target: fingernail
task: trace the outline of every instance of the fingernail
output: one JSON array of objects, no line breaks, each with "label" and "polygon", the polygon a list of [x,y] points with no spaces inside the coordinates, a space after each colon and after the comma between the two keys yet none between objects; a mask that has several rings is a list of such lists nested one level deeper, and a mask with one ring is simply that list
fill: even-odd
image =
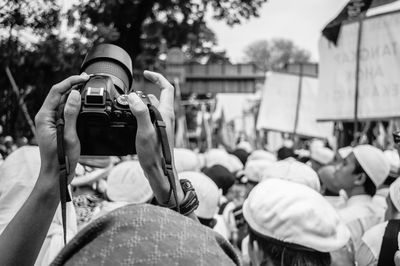
[{"label": "fingernail", "polygon": [[87,79],[91,76],[87,74],[88,73],[83,72],[79,75],[83,78]]},{"label": "fingernail", "polygon": [[70,94],[70,97],[69,97],[72,104],[78,104],[81,99],[81,96],[79,92],[75,90],[72,90]]},{"label": "fingernail", "polygon": [[139,96],[134,92],[132,92],[126,96],[126,98],[129,104],[130,103],[131,105],[135,105],[133,104],[137,103],[138,100],[140,100]]}]

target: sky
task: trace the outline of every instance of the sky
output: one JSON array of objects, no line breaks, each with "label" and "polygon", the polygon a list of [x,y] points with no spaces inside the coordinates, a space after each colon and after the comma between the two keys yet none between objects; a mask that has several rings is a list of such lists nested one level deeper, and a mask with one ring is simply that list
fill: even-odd
[{"label": "sky", "polygon": [[314,62],[318,60],[318,42],[322,30],[328,22],[336,16],[349,0],[269,0],[263,6],[260,12],[260,17],[251,19],[243,24],[232,27],[228,26],[222,21],[216,21],[209,16],[207,19],[208,25],[216,34],[219,48],[225,50],[234,63],[240,62],[243,58],[243,52],[246,46],[254,41],[263,39],[280,38],[290,39],[300,47],[305,49],[311,52],[311,58]]}]

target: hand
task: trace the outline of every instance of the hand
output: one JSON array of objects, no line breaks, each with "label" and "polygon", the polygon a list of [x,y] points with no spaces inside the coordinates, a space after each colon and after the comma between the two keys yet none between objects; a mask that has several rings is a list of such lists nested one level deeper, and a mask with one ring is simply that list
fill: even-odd
[{"label": "hand", "polygon": [[[157,200],[161,204],[165,205],[169,200],[170,192],[171,188],[168,180],[163,171],[161,158],[162,154],[160,142],[154,127],[151,122],[148,108],[139,97],[134,93],[130,93],[127,98],[131,110],[137,120],[138,128],[135,143],[139,161],[150,184]],[[173,157],[174,137],[174,87],[161,74],[149,71],[145,71],[143,76],[158,86],[161,90],[160,101],[153,95],[148,96],[150,101],[160,112],[166,125],[167,134],[172,155]],[[180,204],[184,196],[173,162],[174,172],[178,198],[178,204]]]},{"label": "hand", "polygon": [[[80,76],[75,75],[68,78],[53,86],[50,90],[41,108],[35,118],[36,132],[36,136],[40,151],[41,161],[41,172],[52,173],[56,173],[59,169],[57,151],[56,116],[59,105],[73,86],[87,81],[90,76],[83,72]],[[68,179],[68,183],[70,183],[73,177],[75,168],[77,164],[80,154],[80,143],[76,131],[76,122],[81,103],[81,97],[79,92],[75,90],[72,90],[66,102],[64,111],[65,127],[64,135],[65,153],[68,156],[71,170]],[[40,175],[44,176],[48,175]]]}]

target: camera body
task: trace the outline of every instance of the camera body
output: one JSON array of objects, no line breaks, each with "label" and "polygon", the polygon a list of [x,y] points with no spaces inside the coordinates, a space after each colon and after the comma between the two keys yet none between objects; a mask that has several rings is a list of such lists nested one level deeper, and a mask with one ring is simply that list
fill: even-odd
[{"label": "camera body", "polygon": [[[137,127],[137,122],[129,107],[126,97],[129,92],[132,81],[132,67],[129,55],[122,49],[117,46],[108,44],[103,44],[96,47],[88,53],[81,67],[81,71],[91,75],[90,79],[78,88],[81,94],[81,109],[77,119],[77,132],[81,147],[81,155],[102,155],[107,156],[111,155],[122,156],[136,153],[135,142]],[[146,95],[139,91],[137,91],[138,96],[143,100],[146,105],[150,104]]]}]

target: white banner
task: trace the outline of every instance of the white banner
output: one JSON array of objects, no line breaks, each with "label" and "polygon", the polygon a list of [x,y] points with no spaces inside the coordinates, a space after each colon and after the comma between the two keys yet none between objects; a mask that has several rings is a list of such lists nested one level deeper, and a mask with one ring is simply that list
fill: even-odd
[{"label": "white banner", "polygon": [[[296,75],[275,72],[268,74],[261,103],[257,123],[257,129],[265,129],[277,131],[293,133],[295,125],[295,121],[300,78]],[[317,106],[318,88],[318,79],[310,77],[302,77],[302,93],[300,97],[300,102],[297,129],[296,133],[302,135],[314,137],[327,138],[333,136],[333,123],[329,122],[325,123],[317,123],[316,118],[319,111]]]},{"label": "white banner", "polygon": [[[360,50],[360,57],[358,115],[359,119],[377,119],[393,117],[400,117],[400,13],[392,13],[364,19],[362,27],[362,34]],[[330,43],[322,36],[320,42],[320,69],[319,73],[320,87],[319,99],[320,109],[317,119],[328,120],[354,120],[356,73],[356,54],[359,23],[352,23],[342,26],[337,47]]]}]

